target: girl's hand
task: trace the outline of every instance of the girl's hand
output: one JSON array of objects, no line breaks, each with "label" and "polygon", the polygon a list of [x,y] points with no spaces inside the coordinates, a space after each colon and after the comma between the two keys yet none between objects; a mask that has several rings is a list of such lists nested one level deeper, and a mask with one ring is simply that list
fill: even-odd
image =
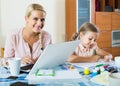
[{"label": "girl's hand", "polygon": [[24,56],[26,57],[22,57],[21,62],[22,60],[22,64],[34,64],[36,62],[29,56]]},{"label": "girl's hand", "polygon": [[109,54],[105,56],[104,57],[104,61],[106,62],[110,62],[112,58],[112,56],[113,55]]}]

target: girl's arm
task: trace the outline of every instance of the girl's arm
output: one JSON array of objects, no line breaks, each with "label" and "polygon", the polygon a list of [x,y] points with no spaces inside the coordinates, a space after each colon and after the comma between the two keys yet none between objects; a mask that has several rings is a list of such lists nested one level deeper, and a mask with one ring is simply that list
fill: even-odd
[{"label": "girl's arm", "polygon": [[102,59],[104,59],[104,61],[108,62],[109,61],[113,58],[111,54],[99,48],[96,49],[96,54],[100,56],[101,56]]},{"label": "girl's arm", "polygon": [[101,57],[99,55],[95,55],[88,57],[83,57],[75,55],[75,53],[73,53],[68,60],[68,62],[74,63],[85,62],[97,62]]}]

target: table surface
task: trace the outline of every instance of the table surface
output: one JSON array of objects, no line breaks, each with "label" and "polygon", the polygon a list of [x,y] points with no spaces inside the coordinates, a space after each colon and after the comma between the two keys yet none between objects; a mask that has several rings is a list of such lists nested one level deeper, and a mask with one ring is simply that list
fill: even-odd
[{"label": "table surface", "polygon": [[[68,83],[62,83],[64,84],[59,83],[54,82],[56,83],[47,83],[47,82],[44,84],[34,85],[37,86],[102,86],[104,85],[97,84],[90,81],[91,77],[92,79],[91,75],[84,75],[83,74],[83,70],[84,68],[82,67],[89,66],[87,67],[93,66],[97,64],[100,64],[102,62],[97,63],[99,62],[95,63],[76,63],[71,65],[73,66],[74,64],[75,67],[79,67],[76,69],[78,69],[81,75],[83,75],[82,77],[80,80],[80,82],[76,84],[77,83],[70,83],[72,82]],[[13,79],[7,78],[11,75],[10,74],[9,70],[4,67],[0,67],[0,86],[9,86],[15,83],[16,82],[23,82],[27,84],[28,84],[28,80],[24,78],[26,77],[28,73],[20,73],[18,77],[15,79],[14,77]],[[17,85],[20,86],[22,85]]]}]

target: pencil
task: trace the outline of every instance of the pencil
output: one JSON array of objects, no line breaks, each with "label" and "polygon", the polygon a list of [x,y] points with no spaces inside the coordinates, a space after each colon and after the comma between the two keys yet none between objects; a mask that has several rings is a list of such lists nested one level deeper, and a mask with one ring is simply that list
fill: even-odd
[{"label": "pencil", "polygon": [[94,55],[96,55],[96,49],[94,49]]}]

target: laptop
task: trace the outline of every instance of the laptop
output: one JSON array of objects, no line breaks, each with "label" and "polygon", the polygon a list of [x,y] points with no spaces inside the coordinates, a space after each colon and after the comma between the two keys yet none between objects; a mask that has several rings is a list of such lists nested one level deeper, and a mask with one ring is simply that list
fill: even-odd
[{"label": "laptop", "polygon": [[49,68],[47,69],[52,68],[59,65],[64,64],[76,48],[79,44],[80,42],[80,40],[76,40],[78,41],[72,41],[59,43],[48,45],[44,50],[34,65],[30,71],[27,77],[31,74],[34,74],[35,73],[37,69],[44,69]]}]

